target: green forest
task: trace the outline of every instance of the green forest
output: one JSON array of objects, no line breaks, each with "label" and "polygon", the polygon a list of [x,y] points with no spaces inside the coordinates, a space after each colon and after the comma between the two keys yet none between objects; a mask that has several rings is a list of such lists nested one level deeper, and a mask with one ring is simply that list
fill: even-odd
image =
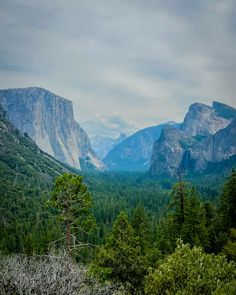
[{"label": "green forest", "polygon": [[142,173],[86,173],[82,175],[75,173],[66,173],[55,176],[46,184],[29,176],[25,179],[19,177],[12,187],[5,179],[6,175],[1,174],[1,232],[0,247],[2,256],[18,253],[31,257],[43,257],[52,253],[59,255],[63,250],[76,265],[85,265],[89,278],[94,278],[103,286],[107,284],[118,284],[123,288],[113,294],[235,294],[236,282],[236,171],[232,170],[228,177],[210,177],[204,181],[198,178],[185,179],[184,175],[175,179],[156,179]]}]

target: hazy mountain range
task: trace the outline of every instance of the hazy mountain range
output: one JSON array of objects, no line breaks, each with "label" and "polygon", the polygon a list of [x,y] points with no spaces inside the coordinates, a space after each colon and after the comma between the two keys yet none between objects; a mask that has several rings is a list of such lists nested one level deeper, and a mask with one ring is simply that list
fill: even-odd
[{"label": "hazy mountain range", "polygon": [[179,169],[191,172],[200,172],[207,168],[209,163],[216,163],[228,159],[236,154],[236,109],[215,101],[212,106],[196,103],[191,105],[182,123],[169,122],[143,129],[127,137],[122,133],[119,138],[112,138],[97,136],[91,138],[91,144],[87,134],[74,119],[72,102],[49,91],[38,87],[29,88],[0,90],[0,103],[9,121],[23,133],[27,134],[41,149],[58,160],[83,171],[89,169],[95,170],[138,171],[148,171],[155,176],[174,176]]},{"label": "hazy mountain range", "polygon": [[90,138],[90,140],[92,147],[97,155],[100,159],[104,159],[109,152],[117,145],[119,144],[127,138],[127,136],[123,133],[121,133],[119,137],[115,138],[111,138],[111,137],[97,135]]},{"label": "hazy mountain range", "polygon": [[143,129],[138,131],[132,135],[127,138],[119,144],[114,147],[103,160],[108,170],[131,171],[147,171],[149,168],[154,142],[158,139],[162,131],[165,126],[174,126],[178,129],[178,124],[174,122],[167,123]]}]

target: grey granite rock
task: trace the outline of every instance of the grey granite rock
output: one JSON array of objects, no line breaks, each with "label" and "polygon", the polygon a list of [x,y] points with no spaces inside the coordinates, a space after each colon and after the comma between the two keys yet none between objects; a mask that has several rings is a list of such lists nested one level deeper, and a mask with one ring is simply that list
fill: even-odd
[{"label": "grey granite rock", "polygon": [[57,159],[70,165],[78,169],[81,169],[81,159],[86,159],[97,169],[103,169],[103,165],[97,157],[91,147],[89,139],[86,133],[75,120],[73,116],[73,106],[71,101],[56,95],[49,91],[42,88],[34,87],[26,88],[0,90],[0,102],[6,111],[9,121],[23,132],[28,134],[37,144],[42,150],[53,156]]},{"label": "grey granite rock", "polygon": [[216,162],[227,159],[236,153],[236,142],[235,125],[236,109],[221,103],[214,102],[212,107],[202,104],[196,103],[190,106],[189,110],[185,117],[184,121],[179,130],[168,127],[163,130],[161,135],[154,145],[150,168],[150,174],[158,176],[174,176],[179,169],[187,171],[203,171],[206,167],[208,162]]},{"label": "grey granite rock", "polygon": [[178,126],[178,124],[174,122],[170,122],[168,123],[146,128],[138,131],[132,135],[128,137],[123,141],[119,144],[114,147],[103,160],[108,169],[112,170],[127,171],[147,171],[149,167],[154,143],[159,137],[164,127],[168,125],[173,126]]},{"label": "grey granite rock", "polygon": [[225,119],[227,118],[222,117],[215,112],[214,108],[203,104],[197,103],[190,105],[188,112],[185,117],[183,123],[181,127],[181,130],[188,134],[190,136],[194,136],[200,134],[213,134],[217,132],[219,130],[224,128],[230,123],[230,119]]}]

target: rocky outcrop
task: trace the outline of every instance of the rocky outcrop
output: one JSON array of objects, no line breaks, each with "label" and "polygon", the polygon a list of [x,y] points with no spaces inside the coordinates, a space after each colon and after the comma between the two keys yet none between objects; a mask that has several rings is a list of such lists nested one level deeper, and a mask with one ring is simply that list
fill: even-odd
[{"label": "rocky outcrop", "polygon": [[5,110],[8,118],[10,122],[23,132],[28,134],[36,143],[41,149],[57,159],[78,169],[81,169],[81,160],[84,164],[86,162],[92,165],[97,169],[103,169],[103,165],[97,157],[91,147],[89,139],[86,133],[75,120],[73,116],[73,109],[72,102],[66,99],[56,95],[49,91],[41,88],[33,87],[27,88],[0,90],[0,102]]},{"label": "rocky outcrop", "polygon": [[232,120],[235,116],[236,118],[236,109],[232,107],[222,103],[214,101],[212,106],[214,110],[217,115],[223,118]]},{"label": "rocky outcrop", "polygon": [[166,126],[163,130],[158,140],[154,144],[152,156],[151,161],[151,166],[150,171],[152,175],[158,175],[167,176],[172,175],[173,177],[176,172],[182,157],[183,153],[183,149],[181,145],[180,141],[184,136],[184,132],[172,126]]},{"label": "rocky outcrop", "polygon": [[[25,187],[26,179],[29,181],[27,183],[39,188],[44,187],[44,189],[51,186],[55,178],[62,173],[66,173],[75,172],[74,169],[58,161],[38,148],[35,142],[25,134],[25,135],[9,122],[6,116],[6,114],[0,103],[0,170],[0,181],[4,194],[2,196],[10,197],[14,194],[28,194],[31,198],[33,190],[29,190],[29,186]],[[4,187],[1,181],[5,181]],[[15,188],[21,188],[19,191]],[[8,194],[4,193],[8,192]]]},{"label": "rocky outcrop", "polygon": [[194,136],[200,134],[213,134],[217,132],[219,130],[224,128],[230,123],[230,119],[227,119],[221,116],[215,112],[214,108],[203,104],[197,103],[190,105],[189,110],[184,119],[184,121],[180,129],[190,136]]},{"label": "rocky outcrop", "polygon": [[107,168],[111,170],[128,171],[147,171],[149,167],[154,142],[158,139],[162,131],[165,126],[170,125],[177,126],[176,122],[169,122],[171,123],[162,124],[140,130],[127,138],[119,144],[114,147],[103,160]]},{"label": "rocky outcrop", "polygon": [[215,162],[227,159],[236,153],[235,119],[236,115],[236,110],[229,106],[216,102],[214,102],[212,107],[197,103],[191,105],[182,125],[181,124],[180,130],[171,128],[165,128],[162,133],[159,139],[155,142],[151,162],[150,171],[152,175],[165,176],[172,176],[176,174],[177,170],[198,171],[204,170],[207,166],[207,162]]},{"label": "rocky outcrop", "polygon": [[199,142],[196,142],[191,148],[186,151],[189,155],[188,162],[184,168],[191,171],[199,171],[204,170],[207,166],[207,162],[218,162],[227,159],[236,154],[236,118],[225,128],[220,130],[213,135],[206,138]]}]

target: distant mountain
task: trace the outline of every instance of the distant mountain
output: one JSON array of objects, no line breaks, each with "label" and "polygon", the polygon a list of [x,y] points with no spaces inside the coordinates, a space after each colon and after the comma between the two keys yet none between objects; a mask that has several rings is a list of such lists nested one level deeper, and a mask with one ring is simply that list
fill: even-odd
[{"label": "distant mountain", "polygon": [[[215,109],[216,103],[212,107],[199,103],[193,103],[189,108],[188,112],[185,117],[183,123],[180,128],[183,131],[189,136],[194,136],[198,134],[213,134],[218,131],[218,130],[226,127],[230,122],[231,117],[226,119],[226,118],[221,116],[222,111],[218,112],[217,113]],[[221,109],[222,104],[218,103],[216,104],[218,105],[217,109]]]},{"label": "distant mountain", "polygon": [[9,189],[14,189],[14,185],[22,182],[27,184],[27,180],[34,185],[38,183],[39,187],[44,183],[44,186],[51,185],[55,177],[65,172],[76,172],[76,170],[65,164],[61,163],[41,150],[34,141],[30,139],[26,133],[24,135],[6,119],[6,113],[0,105],[0,168],[1,189],[9,183]]},{"label": "distant mountain", "polygon": [[28,88],[0,90],[0,102],[6,111],[7,116],[11,123],[24,133],[27,133],[36,143],[40,148],[60,161],[68,164],[78,169],[85,168],[86,166],[93,167],[99,170],[103,170],[103,165],[97,157],[91,147],[89,139],[86,133],[75,120],[73,116],[73,109],[72,102],[66,99],[56,95],[49,91],[41,88],[33,87]]},{"label": "distant mountain", "polygon": [[178,127],[178,123],[170,122],[169,123],[157,125],[157,126],[147,128],[140,130],[127,138],[119,144],[114,147],[103,160],[106,166],[109,170],[126,171],[144,171],[148,170],[154,142],[158,139],[162,131],[165,126],[174,126]]},{"label": "distant mountain", "polygon": [[227,119],[231,119],[235,117],[236,115],[236,109],[232,107],[222,103],[214,101],[213,104],[213,108],[216,114],[221,117]]},{"label": "distant mountain", "polygon": [[183,170],[197,171],[201,171],[205,169],[209,162],[219,162],[223,160],[229,159],[231,157],[236,154],[236,117],[227,127],[216,132],[215,134],[202,139],[202,140],[194,142],[192,146],[185,150],[183,155],[183,159],[185,159],[181,164]]},{"label": "distant mountain", "polygon": [[150,169],[150,174],[158,176],[174,176],[179,169],[191,172],[198,171],[203,171],[209,164],[228,159],[236,153],[236,144],[235,125],[236,109],[218,102],[214,102],[212,107],[197,103],[190,106],[183,123],[179,129],[172,127],[165,127],[159,139],[155,142],[152,155]]},{"label": "distant mountain", "polygon": [[176,171],[178,167],[182,157],[183,153],[183,149],[180,142],[184,135],[182,131],[177,129],[173,126],[166,126],[161,133],[160,137],[156,140],[153,149],[150,165],[150,171],[152,175],[165,176],[173,175]]},{"label": "distant mountain", "polygon": [[112,149],[117,145],[126,139],[128,137],[124,134],[122,132],[118,138],[113,138],[102,136],[94,136],[90,138],[90,141],[93,149],[99,158],[102,159],[106,157],[106,156],[109,152]]}]

